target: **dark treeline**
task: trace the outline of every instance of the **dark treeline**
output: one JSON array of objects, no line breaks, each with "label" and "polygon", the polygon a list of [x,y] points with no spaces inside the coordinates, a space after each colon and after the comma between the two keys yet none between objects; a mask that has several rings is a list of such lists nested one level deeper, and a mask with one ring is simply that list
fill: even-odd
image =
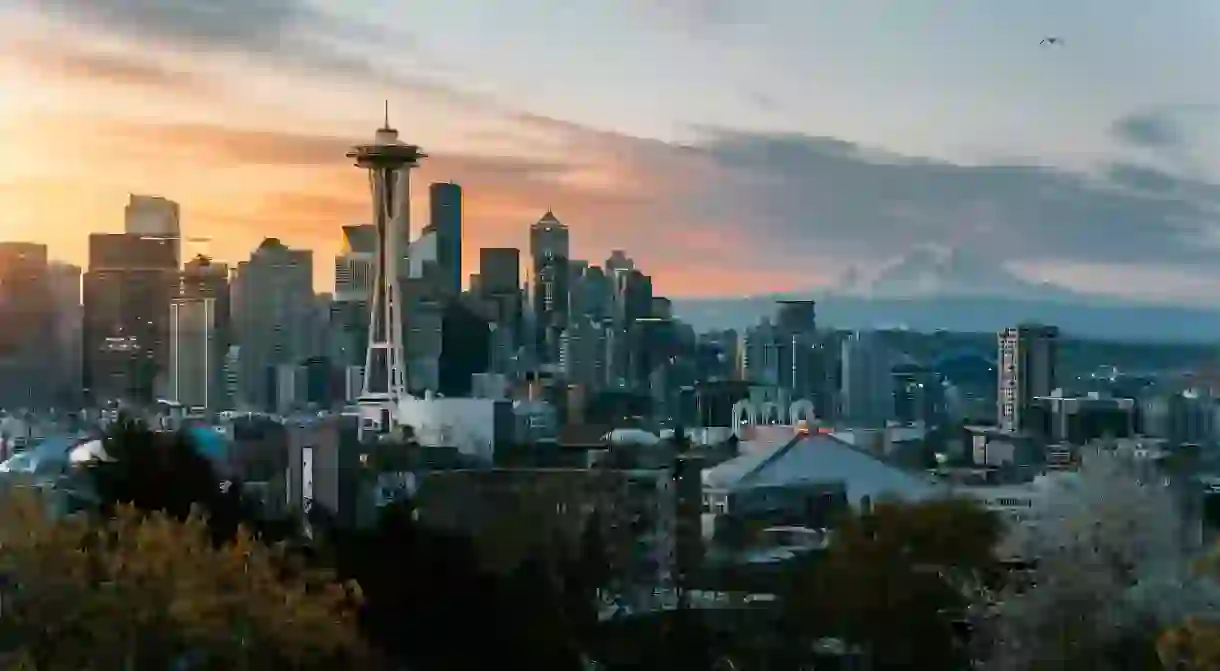
[{"label": "dark treeline", "polygon": [[919,504],[879,503],[860,513],[849,512],[836,523],[836,542],[824,553],[793,565],[775,585],[780,607],[764,618],[714,624],[695,609],[598,622],[599,590],[615,584],[600,512],[589,517],[575,547],[564,550],[538,548],[511,571],[492,572],[473,539],[420,524],[408,502],[386,507],[371,528],[341,528],[316,507],[309,520],[313,538],[306,538],[300,520],[267,521],[243,496],[240,482],[224,487],[213,463],[196,449],[188,435],[155,432],[127,420],[114,427],[104,442],[109,461],[96,462],[84,472],[100,500],[101,513],[112,516],[121,503],[186,519],[194,506],[205,512],[213,541],[223,545],[245,527],[264,543],[287,547],[294,567],[315,568],[359,585],[363,598],[356,620],[363,640],[388,662],[387,668],[418,671],[504,668],[582,669],[585,656],[596,659],[604,669],[708,669],[727,655],[751,668],[798,668],[808,663],[816,641],[841,640],[873,669],[966,668],[976,651],[960,630],[969,609],[982,592],[998,589],[1001,581],[993,550],[1003,529],[995,516],[966,502],[936,500]]},{"label": "dark treeline", "polygon": [[128,503],[143,511],[162,511],[184,520],[195,506],[205,513],[215,542],[224,544],[243,526],[266,543],[283,543],[293,548],[292,556],[305,565],[331,570],[341,579],[356,580],[364,596],[359,622],[366,640],[390,661],[390,667],[416,671],[516,667],[562,670],[583,668],[580,653],[594,617],[593,588],[580,572],[596,561],[555,561],[537,556],[506,576],[483,571],[471,539],[425,526],[415,521],[408,503],[386,507],[372,529],[350,530],[328,524],[324,510],[310,516],[315,538],[306,542],[297,521],[266,521],[242,495],[240,482],[224,486],[213,463],[198,451],[188,435],[156,432],[133,420],[122,420],[111,429],[103,445],[111,461],[93,463],[85,472],[104,514],[113,514],[119,504]]}]

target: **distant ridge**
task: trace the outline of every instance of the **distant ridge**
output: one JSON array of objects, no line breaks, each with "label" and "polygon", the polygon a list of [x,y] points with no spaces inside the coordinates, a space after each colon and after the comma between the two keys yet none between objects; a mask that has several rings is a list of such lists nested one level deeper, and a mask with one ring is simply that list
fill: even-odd
[{"label": "distant ridge", "polygon": [[918,331],[990,332],[1027,319],[1058,325],[1067,334],[1110,340],[1220,343],[1220,309],[1166,305],[1079,293],[1063,287],[1024,280],[997,264],[975,258],[960,250],[928,245],[917,248],[866,278],[859,269],[850,269],[833,288],[804,292],[788,292],[741,298],[709,299],[674,299],[675,314],[699,330],[746,327],[774,314],[774,301],[787,298],[815,298],[818,302],[818,322],[826,326],[845,329],[905,328]]}]

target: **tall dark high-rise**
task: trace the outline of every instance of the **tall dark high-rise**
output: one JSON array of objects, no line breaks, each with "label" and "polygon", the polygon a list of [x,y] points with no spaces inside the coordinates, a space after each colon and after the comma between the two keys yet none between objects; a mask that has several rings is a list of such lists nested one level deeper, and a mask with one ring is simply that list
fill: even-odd
[{"label": "tall dark high-rise", "polygon": [[480,252],[480,288],[483,294],[492,295],[520,291],[520,250],[513,248],[482,248]]},{"label": "tall dark high-rise", "polygon": [[0,406],[35,406],[48,399],[54,326],[54,305],[51,299],[48,254],[47,246],[33,243],[9,242],[0,244]]},{"label": "tall dark high-rise", "polygon": [[486,308],[495,326],[495,338],[500,364],[512,356],[522,341],[522,328],[524,320],[520,273],[521,251],[515,248],[482,248],[480,252],[480,279],[476,294]]},{"label": "tall dark high-rise", "polygon": [[447,396],[467,396],[471,394],[473,374],[485,372],[489,369],[492,341],[488,321],[479,316],[459,299],[452,299],[445,307],[442,318],[442,337],[441,354],[438,361],[438,391]]},{"label": "tall dark high-rise", "polygon": [[1001,430],[1008,432],[1020,432],[1027,428],[1029,412],[1038,396],[1049,396],[1056,387],[1057,350],[1059,334],[1057,327],[1037,324],[1023,324],[1000,331],[998,335],[998,364],[997,423]]},{"label": "tall dark high-rise", "polygon": [[167,363],[170,301],[178,292],[177,239],[136,234],[92,234],[89,239],[89,269],[83,280],[83,367],[85,388],[95,401],[118,400],[152,400],[158,375],[164,372]]},{"label": "tall dark high-rise", "polygon": [[551,211],[547,211],[542,218],[531,226],[530,239],[532,262],[531,282],[533,293],[533,308],[537,330],[536,342],[541,360],[553,363],[558,358],[559,335],[567,323],[569,303],[569,279],[568,260],[570,256],[568,228]]},{"label": "tall dark high-rise", "polygon": [[616,317],[620,324],[621,329],[628,330],[635,321],[652,316],[653,288],[651,278],[638,270],[630,270],[623,272],[619,272],[616,277],[617,312]]},{"label": "tall dark high-rise", "polygon": [[823,392],[819,383],[822,376],[817,347],[818,337],[816,318],[816,302],[812,300],[778,300],[777,306],[775,338],[777,373],[777,383],[792,392],[795,398],[809,398]]},{"label": "tall dark high-rise", "polygon": [[239,368],[239,400],[253,408],[268,409],[275,407],[277,396],[274,385],[268,383],[268,379],[275,379],[275,371],[282,366],[294,366],[315,353],[313,326],[316,322],[316,307],[312,285],[313,273],[313,251],[288,248],[279,239],[267,238],[252,253],[248,261],[239,262],[233,278],[231,311],[233,328],[240,343]]},{"label": "tall dark high-rise", "polygon": [[429,186],[430,222],[425,232],[434,231],[437,237],[436,262],[441,270],[441,288],[447,295],[452,296],[461,292],[462,276],[462,189],[457,183],[434,183]]}]

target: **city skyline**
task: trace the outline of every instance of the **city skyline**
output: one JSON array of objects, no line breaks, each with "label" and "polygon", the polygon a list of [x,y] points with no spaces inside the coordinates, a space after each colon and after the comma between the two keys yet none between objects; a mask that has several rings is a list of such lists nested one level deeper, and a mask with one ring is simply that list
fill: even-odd
[{"label": "city skyline", "polygon": [[[529,226],[549,208],[572,228],[573,256],[599,262],[615,247],[629,250],[669,296],[728,295],[824,287],[852,265],[877,263],[929,241],[1003,255],[1022,276],[1090,291],[1187,301],[1205,300],[1220,288],[1213,212],[1220,203],[1220,160],[1207,153],[1220,95],[1198,84],[1220,52],[1220,9],[1184,2],[1162,3],[1153,14],[1126,0],[1106,4],[984,3],[951,12],[915,2],[880,14],[873,3],[835,7],[688,0],[661,10],[640,2],[611,17],[612,2],[548,12],[537,2],[496,10],[483,2],[348,14],[340,4],[218,2],[210,11],[145,3],[53,1],[39,7],[6,2],[5,17],[24,36],[2,66],[6,83],[0,86],[0,189],[7,207],[0,238],[48,243],[54,256],[82,266],[89,231],[119,231],[128,193],[158,194],[182,203],[184,235],[215,238],[206,251],[227,262],[243,260],[265,236],[316,250],[316,289],[326,291],[342,225],[367,222],[366,186],[342,155],[349,145],[371,136],[388,98],[393,123],[434,157],[415,182],[413,232],[426,224],[426,183],[453,180],[467,192],[463,267],[474,272],[480,247],[525,247]],[[1063,35],[1066,44],[1047,50],[1037,43],[1047,34]],[[70,149],[46,150],[66,138]]]}]

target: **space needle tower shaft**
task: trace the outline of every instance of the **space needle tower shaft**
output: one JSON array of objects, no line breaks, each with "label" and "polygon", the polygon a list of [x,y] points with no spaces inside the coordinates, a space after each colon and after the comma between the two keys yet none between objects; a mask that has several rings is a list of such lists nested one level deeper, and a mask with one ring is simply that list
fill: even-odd
[{"label": "space needle tower shaft", "polygon": [[398,278],[400,255],[399,242],[408,238],[410,207],[409,173],[426,156],[419,147],[401,142],[397,131],[389,126],[387,105],[386,123],[376,131],[373,143],[354,146],[347,154],[357,166],[367,171],[372,199],[372,220],[376,231],[377,245],[373,271],[374,279],[370,300],[370,321],[362,390],[358,402],[361,417],[360,432],[362,440],[372,433],[385,433],[398,425],[399,404],[408,395],[403,340],[402,300]]}]

